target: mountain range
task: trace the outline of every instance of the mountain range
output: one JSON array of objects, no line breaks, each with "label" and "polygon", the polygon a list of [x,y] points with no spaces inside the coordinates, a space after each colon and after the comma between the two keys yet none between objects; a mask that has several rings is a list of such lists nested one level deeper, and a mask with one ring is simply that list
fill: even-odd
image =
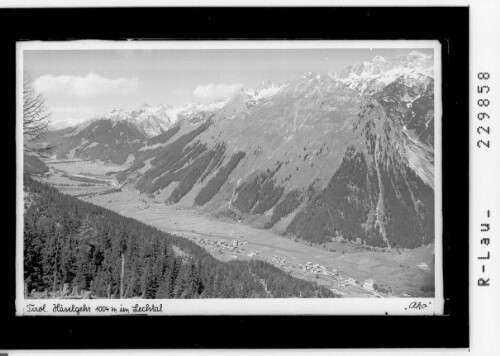
[{"label": "mountain range", "polygon": [[266,82],[256,88],[240,90],[229,99],[208,105],[188,104],[180,108],[142,106],[134,111],[114,110],[76,126],[50,132],[47,136],[48,143],[57,145],[55,155],[59,158],[76,158],[109,162],[124,166],[117,176],[121,183],[171,204],[203,210],[217,218],[236,220],[315,243],[344,240],[390,248],[414,248],[434,241],[434,87],[433,56],[415,51],[392,59],[379,56],[327,74],[307,73],[286,83]]}]

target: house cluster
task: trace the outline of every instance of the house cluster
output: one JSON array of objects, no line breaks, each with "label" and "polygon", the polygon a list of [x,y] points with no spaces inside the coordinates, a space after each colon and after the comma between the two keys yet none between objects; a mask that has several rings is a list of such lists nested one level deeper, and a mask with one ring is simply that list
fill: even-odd
[{"label": "house cluster", "polygon": [[313,264],[312,262],[308,262],[304,265],[298,265],[298,268],[302,269],[304,271],[310,272],[315,274],[332,275],[333,275],[332,272],[328,271],[326,267],[318,264]]},{"label": "house cluster", "polygon": [[358,288],[361,287],[365,290],[370,292],[374,292],[374,279],[369,279],[361,283],[354,278],[342,275],[341,271],[334,269],[328,270],[325,266],[318,264],[313,264],[312,262],[308,262],[304,265],[299,264],[297,267],[307,273],[312,273],[317,275],[322,274],[326,276],[331,276],[339,287],[357,286]]},{"label": "house cluster", "polygon": [[374,292],[374,280],[372,279],[368,279],[364,281],[363,285],[363,289],[364,289],[370,292]]},{"label": "house cluster", "polygon": [[275,265],[280,267],[284,267],[286,263],[287,262],[285,258],[274,255],[276,256],[273,256],[272,260],[275,264]]},{"label": "house cluster", "polygon": [[426,271],[430,270],[429,269],[429,267],[425,262],[421,262],[417,267],[418,267],[423,270]]},{"label": "house cluster", "polygon": [[[232,253],[230,258],[234,260],[238,259],[238,256],[235,254],[244,254],[245,250],[244,245],[248,244],[248,241],[242,240],[244,241],[233,240],[229,242],[222,240],[215,241],[207,239],[194,236],[184,233],[179,233],[179,235],[190,240],[194,241],[200,245],[204,245],[211,246],[210,250],[217,251],[225,250]],[[248,257],[252,258],[258,255],[258,252],[248,252],[247,255]]]},{"label": "house cluster", "polygon": [[350,277],[342,277],[339,273],[338,278],[339,286],[346,287],[350,285],[355,286],[357,285],[357,281],[354,278]]},{"label": "house cluster", "polygon": [[198,244],[203,245],[207,245],[212,246],[216,248],[227,250],[231,252],[238,253],[242,253],[245,249],[242,247],[248,243],[247,241],[242,241],[232,240],[232,242],[228,242],[223,240],[214,241],[207,239],[201,238],[192,239],[198,243]]},{"label": "house cluster", "polygon": [[369,292],[374,292],[374,280],[372,279],[368,279],[366,280],[362,283],[355,279],[351,277],[345,277],[345,278],[339,275],[338,278],[340,286],[346,287],[350,285],[353,286],[360,287]]}]

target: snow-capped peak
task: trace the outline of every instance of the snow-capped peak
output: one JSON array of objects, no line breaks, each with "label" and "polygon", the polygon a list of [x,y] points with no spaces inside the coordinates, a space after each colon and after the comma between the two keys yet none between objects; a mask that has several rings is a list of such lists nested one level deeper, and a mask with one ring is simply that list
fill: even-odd
[{"label": "snow-capped peak", "polygon": [[400,55],[394,59],[394,62],[398,64],[399,66],[407,68],[425,68],[433,65],[433,56],[417,51],[413,51],[406,54]]},{"label": "snow-capped peak", "polygon": [[359,92],[363,93],[377,90],[391,83],[398,78],[403,77],[409,80],[421,80],[429,77],[433,78],[433,56],[417,51],[413,51],[406,54],[401,55],[391,59],[377,55],[370,61],[364,61],[349,66],[341,70],[329,73],[333,79],[340,81]]},{"label": "snow-capped peak", "polygon": [[387,58],[379,55],[375,56],[372,60],[373,65],[374,64],[378,64],[380,65],[387,62],[388,60]]},{"label": "snow-capped peak", "polygon": [[245,94],[251,99],[257,101],[268,98],[272,97],[274,95],[283,88],[284,85],[280,83],[275,83],[270,81],[266,81],[253,88],[243,89],[244,94]]}]

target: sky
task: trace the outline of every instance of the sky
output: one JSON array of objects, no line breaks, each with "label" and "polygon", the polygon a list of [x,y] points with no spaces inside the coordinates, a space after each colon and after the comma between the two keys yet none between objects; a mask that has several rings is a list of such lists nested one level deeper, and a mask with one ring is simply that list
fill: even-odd
[{"label": "sky", "polygon": [[[360,61],[370,60],[377,55],[390,58],[409,52],[415,49],[334,49],[205,49],[201,50],[189,49],[121,50],[24,50],[24,70],[29,73],[33,81],[35,89],[45,97],[47,106],[51,113],[51,121],[55,123],[66,122],[77,123],[113,109],[134,109],[144,104],[157,105],[162,104],[175,106],[190,102],[208,103],[218,98],[229,96],[242,87],[252,88],[267,80],[275,82],[284,82],[308,72],[326,73]],[[419,50],[430,54],[432,50]]]}]

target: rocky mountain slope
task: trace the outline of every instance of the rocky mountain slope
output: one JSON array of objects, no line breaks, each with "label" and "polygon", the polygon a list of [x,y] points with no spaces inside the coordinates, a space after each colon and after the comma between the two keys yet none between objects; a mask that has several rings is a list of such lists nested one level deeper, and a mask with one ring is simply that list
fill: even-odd
[{"label": "rocky mountain slope", "polygon": [[330,73],[331,77],[346,84],[360,93],[374,97],[395,115],[398,115],[404,124],[404,128],[406,132],[431,148],[433,147],[434,127],[434,91],[433,56],[414,51],[406,55],[401,55],[392,59],[377,56],[370,62],[361,62],[350,66],[340,71]]},{"label": "rocky mountain slope", "polygon": [[147,138],[145,134],[137,126],[130,122],[126,121],[115,121],[108,119],[87,121],[77,126],[51,132],[46,136],[47,144],[55,147],[53,151],[54,156],[59,159],[72,159],[77,158],[87,160],[99,160],[120,165],[126,163],[129,156],[143,145]]}]

